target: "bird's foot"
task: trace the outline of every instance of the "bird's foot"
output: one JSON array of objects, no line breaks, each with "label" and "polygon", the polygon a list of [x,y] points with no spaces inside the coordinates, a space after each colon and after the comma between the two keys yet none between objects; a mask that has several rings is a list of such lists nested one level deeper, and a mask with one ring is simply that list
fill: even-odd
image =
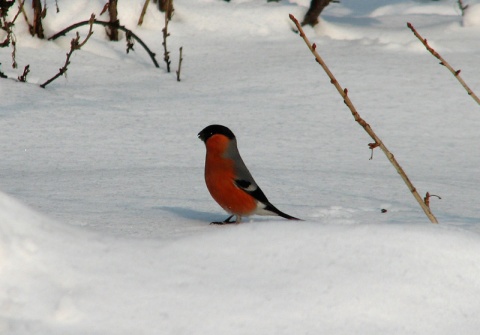
[{"label": "bird's foot", "polygon": [[218,222],[211,222],[210,224],[218,225],[222,225],[229,224],[237,223],[237,221],[231,221],[231,218],[235,215],[232,215],[230,216],[226,219],[224,221]]}]

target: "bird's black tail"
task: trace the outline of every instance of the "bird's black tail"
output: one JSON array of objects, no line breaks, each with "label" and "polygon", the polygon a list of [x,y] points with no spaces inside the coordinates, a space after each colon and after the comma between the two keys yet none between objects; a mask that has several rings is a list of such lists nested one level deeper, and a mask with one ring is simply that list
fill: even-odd
[{"label": "bird's black tail", "polygon": [[290,220],[294,220],[303,221],[303,220],[289,215],[277,209],[276,207],[269,203],[264,209],[272,212],[286,219]]}]

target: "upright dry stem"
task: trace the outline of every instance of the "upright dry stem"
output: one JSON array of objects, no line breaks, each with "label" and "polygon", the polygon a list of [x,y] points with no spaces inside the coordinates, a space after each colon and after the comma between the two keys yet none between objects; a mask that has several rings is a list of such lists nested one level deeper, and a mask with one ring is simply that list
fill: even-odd
[{"label": "upright dry stem", "polygon": [[16,54],[16,38],[13,32],[13,28],[17,19],[19,15],[23,9],[25,0],[19,2],[18,10],[14,17],[10,22],[6,21],[6,12],[2,12],[5,14],[5,17],[0,18],[0,22],[1,24],[0,29],[6,31],[7,35],[4,41],[0,43],[0,47],[5,47],[10,45],[11,42],[12,46],[12,51],[11,55],[12,59],[12,67],[17,69]]},{"label": "upright dry stem", "polygon": [[468,5],[464,5],[462,0],[458,0],[457,3],[463,17],[465,13],[465,10],[470,6]]},{"label": "upright dry stem", "polygon": [[183,47],[180,47],[179,50],[179,59],[178,70],[176,71],[177,77],[177,81],[178,81],[182,80],[180,79],[181,67],[183,59],[182,55],[183,51]]},{"label": "upright dry stem", "polygon": [[[170,72],[170,66],[171,60],[170,62],[169,52],[167,48],[167,38],[170,34],[168,32],[168,27],[169,17],[168,12],[169,14],[168,6],[165,12],[165,25],[163,29],[162,30],[163,40],[162,44],[164,48],[164,60],[166,64],[167,68],[167,72]],[[167,0],[167,6],[171,5],[171,3],[172,2]]]},{"label": "upright dry stem", "polygon": [[143,24],[144,17],[146,13],[150,0],[146,0],[142,8],[141,14],[140,16],[137,24],[140,26]]},{"label": "upright dry stem", "polygon": [[27,76],[30,71],[29,66],[30,65],[26,65],[25,67],[22,75],[18,76],[18,80],[21,82],[26,82],[27,80]]},{"label": "upright dry stem", "polygon": [[480,101],[479,97],[475,94],[465,82],[460,75],[461,70],[456,70],[436,51],[428,44],[427,40],[422,37],[417,31],[411,23],[407,23],[407,26],[411,29],[414,34],[424,45],[429,52],[440,61],[440,64],[446,67],[454,76],[460,83],[471,97],[480,105]]},{"label": "upright dry stem", "polygon": [[324,70],[339,93],[350,110],[356,122],[360,124],[368,134],[375,142],[370,144],[369,143],[370,148],[380,147],[388,159],[402,178],[412,194],[432,223],[439,223],[431,211],[429,207],[423,200],[410,180],[391,152],[387,148],[378,136],[374,132],[366,121],[360,116],[349,97],[347,88],[343,89],[316,50],[316,44],[312,45],[306,36],[299,22],[294,16],[290,14],[290,19],[294,22],[298,29],[300,35],[303,39],[308,47],[315,57],[316,60]]}]

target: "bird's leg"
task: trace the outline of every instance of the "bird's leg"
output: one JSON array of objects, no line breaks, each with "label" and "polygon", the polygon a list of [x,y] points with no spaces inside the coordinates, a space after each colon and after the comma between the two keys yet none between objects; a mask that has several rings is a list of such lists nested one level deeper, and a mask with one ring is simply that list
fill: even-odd
[{"label": "bird's leg", "polygon": [[217,222],[211,222],[211,224],[220,225],[235,223],[239,223],[238,221],[239,216],[237,216],[237,220],[235,221],[230,221],[231,219],[234,215],[229,216],[227,219],[223,220],[225,221]]}]

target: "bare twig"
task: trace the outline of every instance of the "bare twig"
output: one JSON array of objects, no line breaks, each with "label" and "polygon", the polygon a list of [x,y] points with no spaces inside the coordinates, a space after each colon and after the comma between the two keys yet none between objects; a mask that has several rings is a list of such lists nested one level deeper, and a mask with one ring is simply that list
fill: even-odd
[{"label": "bare twig", "polygon": [[[4,79],[8,78],[8,76],[4,74],[1,70],[0,68],[0,78],[4,78]],[[0,62],[0,66],[1,68],[1,64]]]},{"label": "bare twig", "polygon": [[12,21],[12,23],[14,23],[18,17],[20,13],[21,12],[23,11],[25,0],[21,1],[19,1],[19,7],[17,12],[15,16]]},{"label": "bare twig", "polygon": [[163,29],[162,30],[163,40],[162,44],[164,48],[164,60],[166,64],[167,68],[167,72],[170,72],[170,66],[171,60],[170,62],[169,52],[167,49],[167,38],[170,34],[168,32],[168,25],[169,19],[168,12],[169,14],[168,6],[171,2],[167,0],[167,9],[165,12],[165,25]]},{"label": "bare twig", "polygon": [[314,26],[319,23],[319,17],[324,8],[330,4],[331,0],[312,0],[310,3],[310,7],[305,15],[301,25],[303,26],[307,25]]},{"label": "bare twig", "polygon": [[34,10],[33,23],[33,24],[30,28],[30,32],[32,36],[38,35],[36,36],[41,39],[42,39],[46,36],[44,36],[44,31],[42,21],[46,14],[46,8],[42,9],[42,5],[40,0],[32,0],[32,6]]},{"label": "bare twig", "polygon": [[75,50],[79,50],[81,47],[85,45],[85,44],[93,33],[93,24],[95,20],[95,16],[93,13],[89,21],[90,26],[88,34],[82,42],[80,42],[80,36],[78,32],[76,33],[76,37],[71,40],[71,46],[70,50],[67,54],[66,60],[63,67],[59,69],[59,71],[56,75],[39,86],[43,88],[44,88],[49,84],[59,77],[63,75],[67,72],[68,65],[70,64],[70,58],[73,53]]},{"label": "bare twig", "polygon": [[441,199],[441,197],[437,195],[433,195],[432,193],[432,195],[428,192],[427,192],[425,197],[424,198],[424,202],[427,207],[430,207],[430,199],[431,197],[435,197],[439,199]]},{"label": "bare twig", "polygon": [[458,6],[461,12],[461,13],[463,17],[465,13],[465,10],[469,7],[468,3],[467,5],[463,5],[463,1],[462,0],[458,0],[458,2],[457,0]]},{"label": "bare twig", "polygon": [[118,0],[109,0],[107,4],[108,8],[109,16],[109,20],[112,24],[106,27],[106,31],[107,35],[111,41],[118,41],[119,39],[118,28],[117,28],[119,24],[118,16],[117,5]]},{"label": "bare twig", "polygon": [[130,50],[133,51],[134,51],[134,40],[131,33],[130,32],[126,32],[126,45],[127,43],[126,53],[128,54]]},{"label": "bare twig", "polygon": [[17,69],[16,56],[16,40],[15,36],[13,32],[13,28],[17,19],[19,15],[23,10],[25,0],[19,2],[19,7],[17,12],[13,19],[9,22],[5,20],[8,9],[2,11],[1,25],[0,29],[4,30],[7,34],[5,39],[1,44],[0,42],[0,47],[6,47],[12,44],[12,67]]},{"label": "bare twig", "polygon": [[[131,35],[146,51],[149,55],[152,61],[158,69],[159,65],[155,58],[155,53],[153,53],[143,41],[135,34],[124,26],[117,23],[113,23],[106,21],[102,21],[94,20],[93,24],[96,24],[104,26],[109,26],[115,24],[118,29],[123,31]],[[82,21],[72,25],[68,27],[48,38],[48,40],[54,40],[59,37],[64,35],[68,32],[74,29],[85,25],[90,24],[90,21]]]},{"label": "bare twig", "polygon": [[437,52],[428,44],[427,40],[422,37],[417,31],[411,23],[407,23],[407,26],[411,29],[413,33],[424,45],[429,52],[440,61],[440,64],[446,67],[456,78],[464,88],[471,97],[480,105],[480,101],[479,97],[475,94],[465,82],[460,75],[461,70],[456,70]]},{"label": "bare twig", "polygon": [[410,180],[391,152],[387,149],[385,145],[381,140],[374,132],[368,123],[364,119],[360,117],[348,95],[348,89],[343,89],[316,50],[316,44],[312,45],[306,36],[299,22],[294,16],[290,14],[290,18],[296,25],[301,36],[310,50],[314,55],[316,60],[324,70],[339,93],[343,98],[345,103],[350,110],[356,122],[360,124],[368,134],[374,141],[374,143],[369,145],[370,149],[376,146],[379,146],[396,170],[400,175],[409,189],[410,191],[432,223],[438,223],[438,221],[418,193]]},{"label": "bare twig", "polygon": [[179,52],[179,59],[178,70],[176,71],[177,77],[177,81],[180,81],[180,77],[182,61],[183,61],[182,55],[183,47],[180,47]]},{"label": "bare twig", "polygon": [[23,5],[21,7],[21,11],[27,24],[29,28],[29,31],[33,31],[33,26],[29,21],[28,17]]},{"label": "bare twig", "polygon": [[25,67],[22,75],[18,77],[18,80],[21,82],[26,82],[27,80],[27,76],[30,71],[29,69],[29,65],[26,65]]},{"label": "bare twig", "polygon": [[140,27],[143,23],[144,17],[146,13],[150,0],[146,0],[143,6],[140,17],[139,16],[138,24]]},{"label": "bare twig", "polygon": [[161,12],[163,12],[167,13],[168,20],[171,20],[174,12],[173,0],[158,0],[158,7]]}]

